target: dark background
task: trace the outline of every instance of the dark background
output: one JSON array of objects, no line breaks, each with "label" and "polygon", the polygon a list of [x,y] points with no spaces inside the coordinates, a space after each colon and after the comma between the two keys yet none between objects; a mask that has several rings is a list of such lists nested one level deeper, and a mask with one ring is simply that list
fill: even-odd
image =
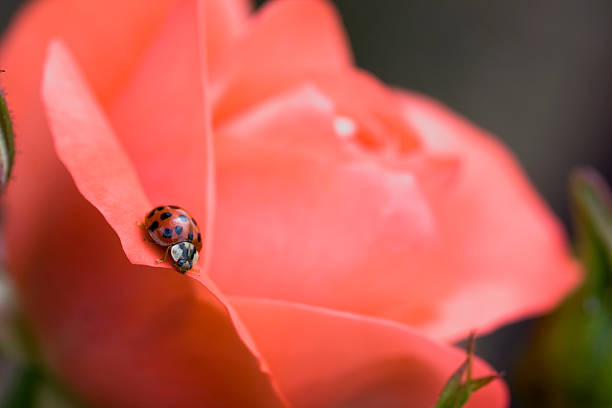
[{"label": "dark background", "polygon": [[[498,136],[515,152],[529,176],[557,214],[568,224],[568,205],[566,195],[566,182],[569,171],[574,166],[588,164],[600,170],[609,181],[612,177],[611,143],[612,129],[612,2],[608,0],[575,1],[571,0],[516,0],[510,1],[464,0],[413,1],[409,0],[336,0],[350,38],[357,64],[375,74],[389,84],[413,89],[433,96]],[[534,325],[532,321],[509,326],[479,340],[478,353],[511,378],[512,364]],[[0,0],[0,28],[4,28],[21,0]]]}]

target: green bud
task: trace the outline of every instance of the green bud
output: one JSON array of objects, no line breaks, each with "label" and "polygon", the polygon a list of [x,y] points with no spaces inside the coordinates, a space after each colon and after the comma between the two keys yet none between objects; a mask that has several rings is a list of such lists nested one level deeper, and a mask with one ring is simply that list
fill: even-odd
[{"label": "green bud", "polygon": [[[8,107],[4,93],[0,91],[0,184],[1,190],[5,189],[11,174],[11,171],[13,166],[15,153],[14,142],[14,135],[13,128]],[[0,72],[4,72],[2,69]]]},{"label": "green bud", "polygon": [[468,343],[467,356],[465,361],[453,374],[449,379],[441,393],[437,403],[434,408],[460,408],[468,401],[472,393],[488,384],[499,376],[490,376],[472,379],[472,365],[473,349],[475,338],[474,334],[471,334]]},{"label": "green bud", "polygon": [[577,254],[585,269],[584,283],[554,312],[539,322],[524,358],[519,367],[516,379],[517,386],[529,407],[576,408],[603,407],[612,406],[612,202],[609,188],[595,171],[582,169],[573,173],[570,182],[570,190]]}]

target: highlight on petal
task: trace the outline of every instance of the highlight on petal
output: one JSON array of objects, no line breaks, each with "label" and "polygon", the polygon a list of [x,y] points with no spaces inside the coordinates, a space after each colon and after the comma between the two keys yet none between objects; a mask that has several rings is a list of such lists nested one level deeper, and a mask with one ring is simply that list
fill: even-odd
[{"label": "highlight on petal", "polygon": [[124,251],[132,263],[153,266],[168,266],[154,262],[159,255],[152,245],[145,242],[144,232],[138,225],[152,207],[143,190],[130,160],[121,146],[81,72],[69,52],[61,42],[55,41],[50,44],[42,82],[42,96],[58,156],[71,174],[78,189],[104,216],[120,238]]},{"label": "highlight on petal", "polygon": [[387,87],[371,74],[364,71],[353,69],[338,72],[308,75],[304,80],[313,82],[334,102],[337,112],[354,120],[359,125],[355,136],[364,147],[374,151],[389,149],[399,153],[409,153],[418,151],[421,142],[402,115],[401,106],[397,100],[397,96]]},{"label": "highlight on petal", "polygon": [[[236,295],[290,300],[360,313],[375,314],[420,302],[429,302],[429,295],[441,285],[420,285],[423,270],[410,269],[412,253],[428,246],[435,237],[435,225],[419,185],[410,173],[386,168],[376,159],[353,154],[354,146],[338,137],[334,128],[335,113],[325,98],[313,88],[306,87],[284,94],[259,105],[224,127],[217,129],[216,142],[218,200],[215,234],[216,245],[212,261],[211,276],[223,292]],[[412,308],[415,319],[429,312]]]},{"label": "highlight on petal", "polygon": [[[406,326],[388,321],[287,302],[248,298],[232,298],[232,302],[252,334],[255,342],[268,362],[272,371],[294,407],[373,407],[433,407],[448,378],[465,359],[465,353],[453,347],[432,341],[423,334]],[[502,380],[493,382],[473,395],[466,407],[503,408],[508,406],[508,392]],[[475,378],[493,374],[492,369],[479,359],[475,359],[473,368]]]},{"label": "highlight on petal", "polygon": [[226,73],[213,82],[212,89],[216,102],[214,118],[216,123],[221,123],[230,116],[256,102],[291,85],[298,79],[309,73],[334,72],[350,67],[352,60],[347,38],[342,27],[340,17],[328,2],[321,0],[288,0],[269,2],[249,20],[249,25],[227,60]]},{"label": "highlight on petal", "polygon": [[[252,108],[225,125],[216,128],[217,141],[221,144],[226,143],[225,136],[243,140],[247,143],[255,143],[269,146],[274,149],[283,148],[292,151],[298,151],[305,155],[315,158],[347,162],[351,160],[354,155],[349,143],[344,140],[346,135],[339,135],[337,127],[338,120],[351,120],[337,114],[333,101],[325,95],[313,84],[306,83],[262,101]],[[288,133],[273,132],[269,127],[276,126],[275,122],[283,123],[287,126],[293,123],[299,123],[300,127],[305,123],[311,123],[313,128],[306,131],[300,131]],[[331,134],[332,126],[335,132]],[[244,132],[248,129],[256,130]]]},{"label": "highlight on petal", "polygon": [[[459,338],[474,328],[482,333],[515,319],[545,312],[558,303],[580,280],[579,266],[570,256],[562,228],[528,182],[526,177],[510,154],[489,135],[428,98],[414,94],[401,93],[405,116],[427,146],[427,150],[437,153],[455,155],[461,159],[462,167],[453,189],[435,191],[429,197],[440,234],[444,239],[437,248],[433,248],[430,258],[420,262],[421,270],[428,272],[421,279],[439,282],[445,276],[449,285],[447,292],[441,296],[432,296],[431,303],[436,307],[436,315],[430,320],[416,325],[441,338]],[[440,271],[453,271],[450,277]]]}]

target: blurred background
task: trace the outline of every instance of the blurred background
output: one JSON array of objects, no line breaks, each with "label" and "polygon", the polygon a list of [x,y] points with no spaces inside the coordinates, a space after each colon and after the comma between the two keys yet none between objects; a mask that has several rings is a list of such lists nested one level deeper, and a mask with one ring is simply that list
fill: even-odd
[{"label": "blurred background", "polygon": [[[596,167],[608,180],[612,180],[612,67],[612,2],[608,0],[591,0],[584,2],[569,0],[516,0],[509,2],[478,0],[442,0],[430,2],[407,0],[335,0],[351,41],[357,65],[372,72],[388,84],[409,88],[431,95],[502,139],[515,153],[533,182],[568,227],[567,176],[573,166],[588,164]],[[512,379],[513,361],[531,332],[532,321],[511,325],[477,341],[477,352]],[[4,29],[22,0],[0,0],[0,28]],[[513,407],[519,408],[521,403],[515,399]],[[257,1],[258,7],[266,1]]]}]

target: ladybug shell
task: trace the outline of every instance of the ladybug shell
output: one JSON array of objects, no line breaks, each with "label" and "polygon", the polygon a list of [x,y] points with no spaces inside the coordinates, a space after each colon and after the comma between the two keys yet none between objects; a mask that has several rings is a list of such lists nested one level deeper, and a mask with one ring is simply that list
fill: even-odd
[{"label": "ladybug shell", "polygon": [[196,221],[183,209],[177,206],[161,206],[153,209],[145,218],[145,227],[151,239],[156,243],[164,247],[170,246],[182,242],[191,242],[196,248],[199,253],[202,247],[202,239]]}]

